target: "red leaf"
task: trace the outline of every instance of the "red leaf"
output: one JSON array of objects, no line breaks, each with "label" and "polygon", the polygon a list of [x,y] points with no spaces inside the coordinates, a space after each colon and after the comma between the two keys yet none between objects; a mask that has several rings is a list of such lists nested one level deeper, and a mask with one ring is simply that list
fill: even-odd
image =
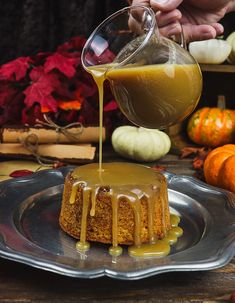
[{"label": "red leaf", "polygon": [[155,165],[151,168],[154,170],[161,172],[161,171],[165,171],[166,169],[166,167],[159,165]]},{"label": "red leaf", "polygon": [[15,178],[21,177],[29,175],[33,173],[33,171],[28,170],[24,169],[26,170],[16,170],[9,174],[11,175],[8,176]]},{"label": "red leaf", "polygon": [[44,67],[35,67],[35,69],[34,67],[30,73],[30,79],[34,81],[36,81],[40,79],[38,78],[45,76],[45,75],[48,76],[45,72],[43,68]]},{"label": "red leaf", "polygon": [[35,66],[42,65],[45,63],[46,58],[52,54],[51,52],[40,52],[35,55],[31,57],[33,61],[33,63]]},{"label": "red leaf", "polygon": [[231,303],[235,303],[235,291],[233,291],[230,297],[230,301]]},{"label": "red leaf", "polygon": [[59,162],[55,162],[53,165],[53,169],[54,167],[55,169],[68,165],[66,163],[58,161]]},{"label": "red leaf", "polygon": [[199,151],[203,149],[204,148],[198,147],[186,147],[188,146],[184,147],[181,149],[181,153],[180,157],[181,159],[186,158],[190,156],[198,154]]},{"label": "red leaf", "polygon": [[24,78],[30,66],[30,64],[32,61],[30,57],[20,57],[10,62],[3,65],[2,66],[0,70],[0,79],[14,81],[19,81]]},{"label": "red leaf", "polygon": [[88,83],[84,81],[78,81],[80,80],[76,81],[76,83],[77,91],[78,89],[83,97],[88,97],[92,96],[98,92],[97,89],[97,87],[93,80],[92,82]]},{"label": "red leaf", "polygon": [[203,170],[195,170],[195,172],[193,174],[194,177],[200,180],[205,182],[204,174]]},{"label": "red leaf", "polygon": [[86,41],[83,37],[74,37],[69,41],[61,45],[57,48],[57,52],[64,52],[79,51],[81,52]]},{"label": "red leaf", "polygon": [[205,160],[198,157],[195,157],[193,161],[193,167],[195,170],[199,170],[203,169],[204,161]]},{"label": "red leaf", "polygon": [[37,67],[32,70],[30,74],[30,77],[33,81],[33,83],[25,89],[23,93],[26,95],[24,102],[27,106],[27,107],[31,107],[35,102],[37,102],[42,105],[40,106],[45,106],[49,108],[51,111],[56,112],[57,108],[57,102],[55,98],[51,95],[53,91],[56,91],[56,88],[60,86],[60,83],[58,79],[58,75],[56,74],[45,74],[43,68],[41,67]]},{"label": "red leaf", "polygon": [[19,91],[19,90],[13,87],[6,82],[2,82],[0,86],[0,107],[2,107],[10,102],[15,96]]},{"label": "red leaf", "polygon": [[205,159],[210,151],[211,150],[205,147],[185,147],[181,150],[181,154],[180,157],[182,158],[186,158],[190,156],[193,156],[192,162],[192,166],[195,171],[194,176],[195,177],[203,181],[204,181],[204,173],[203,168]]},{"label": "red leaf", "polygon": [[24,107],[21,114],[21,118],[22,122],[24,125],[27,124],[31,126],[35,125],[37,120],[43,120],[43,114],[42,114],[40,106],[37,104],[34,105],[34,106],[28,109],[29,108]]},{"label": "red leaf", "polygon": [[1,109],[0,120],[0,124],[1,126],[7,123],[14,124],[18,124],[20,120],[21,116],[21,112],[23,107],[24,94],[23,96],[22,92],[19,91],[13,95],[11,95],[11,99],[10,99],[3,105]]},{"label": "red leaf", "polygon": [[1,81],[3,82],[0,82],[0,126],[1,126],[7,123],[16,123],[20,120],[20,116],[23,105],[23,102],[24,96],[19,88],[16,88],[12,86],[12,84],[5,81]]},{"label": "red leaf", "polygon": [[53,55],[49,56],[46,60],[44,67],[45,72],[48,73],[54,69],[56,69],[58,70],[66,76],[68,77],[72,77],[75,75],[76,71],[75,67],[77,66],[78,60],[79,59],[72,58],[68,58],[59,53],[54,53]]},{"label": "red leaf", "polygon": [[[8,97],[12,94],[12,89],[8,86],[10,85],[1,83],[0,88],[0,106],[2,106],[10,99],[12,99]],[[13,92],[14,94],[14,91]]]},{"label": "red leaf", "polygon": [[115,100],[110,101],[108,104],[107,103],[104,107],[104,112],[107,112],[115,110],[119,107],[118,106]]},{"label": "red leaf", "polygon": [[81,108],[79,117],[78,122],[79,122],[85,125],[94,125],[98,124],[98,113],[92,105],[85,99],[82,105],[82,108]]}]

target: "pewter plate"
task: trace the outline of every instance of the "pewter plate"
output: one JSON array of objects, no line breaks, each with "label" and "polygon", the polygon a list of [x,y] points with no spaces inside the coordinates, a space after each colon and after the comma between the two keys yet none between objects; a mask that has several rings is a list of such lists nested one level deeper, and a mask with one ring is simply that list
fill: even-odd
[{"label": "pewter plate", "polygon": [[65,175],[74,167],[68,167],[56,170],[45,170],[26,177],[0,182],[0,253],[1,257],[60,274],[80,278],[92,278],[107,276],[118,279],[129,280],[139,279],[162,273],[176,271],[186,271],[209,270],[224,266],[231,260],[235,252],[235,198],[233,194],[207,185],[191,177],[175,175],[169,173],[165,173],[168,180],[168,189],[171,212],[178,214],[181,218],[180,224],[184,231],[183,235],[171,249],[171,253],[167,257],[157,258],[134,258],[129,256],[126,249],[120,257],[112,258],[108,253],[108,246],[100,244],[92,244],[87,254],[79,254],[75,248],[76,241],[61,230],[58,223],[64,179]]}]

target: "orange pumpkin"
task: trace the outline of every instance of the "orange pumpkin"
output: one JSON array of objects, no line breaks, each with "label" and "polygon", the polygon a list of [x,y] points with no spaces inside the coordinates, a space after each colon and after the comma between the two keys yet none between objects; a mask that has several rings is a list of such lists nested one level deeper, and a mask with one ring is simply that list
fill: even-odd
[{"label": "orange pumpkin", "polygon": [[189,120],[187,127],[187,133],[190,139],[195,143],[206,146],[213,147],[221,146],[222,145],[235,142],[235,111],[226,109],[205,107],[198,110],[193,114]]},{"label": "orange pumpkin", "polygon": [[204,176],[207,183],[214,186],[229,190],[235,193],[235,144],[226,144],[226,145],[218,147],[211,151],[207,156],[204,163]]}]

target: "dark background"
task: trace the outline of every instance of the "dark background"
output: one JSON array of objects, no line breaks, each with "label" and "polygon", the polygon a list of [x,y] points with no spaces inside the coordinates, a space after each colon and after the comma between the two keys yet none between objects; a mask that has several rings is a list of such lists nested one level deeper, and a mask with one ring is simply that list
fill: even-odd
[{"label": "dark background", "polygon": [[96,26],[110,14],[127,5],[126,0],[35,0],[0,0],[0,64],[5,63],[19,56],[33,55],[40,51],[52,51],[56,49],[58,45],[67,41],[72,37],[77,36],[82,36],[87,37],[94,30]]},{"label": "dark background", "polygon": [[[126,0],[9,0],[0,0],[0,65],[20,56],[24,56],[36,54],[40,51],[54,51],[57,46],[75,36],[80,36],[88,37],[97,25],[109,15],[115,11],[127,5]],[[235,29],[235,14],[233,13],[226,16],[222,22],[225,27],[225,35]]]}]

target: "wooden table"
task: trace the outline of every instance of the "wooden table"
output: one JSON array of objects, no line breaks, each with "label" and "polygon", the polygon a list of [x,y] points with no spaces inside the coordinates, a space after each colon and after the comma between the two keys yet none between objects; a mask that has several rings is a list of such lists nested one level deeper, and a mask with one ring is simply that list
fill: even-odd
[{"label": "wooden table", "polygon": [[[178,272],[162,274],[153,277],[135,281],[126,281],[114,280],[110,278],[100,278],[91,280],[85,279],[77,279],[66,277],[30,267],[22,264],[0,258],[0,303],[20,302],[58,302],[62,303],[73,302],[87,302],[91,303],[104,302],[136,302],[140,303],[161,302],[211,302],[230,302],[230,295],[235,289],[235,258],[226,266],[217,270],[194,272]],[[169,154],[156,163],[166,167],[168,171],[179,174],[185,174],[192,175],[194,171],[191,166],[191,159],[186,159],[180,160],[177,155]],[[111,161],[116,160],[112,151],[105,153],[104,161]]]}]

